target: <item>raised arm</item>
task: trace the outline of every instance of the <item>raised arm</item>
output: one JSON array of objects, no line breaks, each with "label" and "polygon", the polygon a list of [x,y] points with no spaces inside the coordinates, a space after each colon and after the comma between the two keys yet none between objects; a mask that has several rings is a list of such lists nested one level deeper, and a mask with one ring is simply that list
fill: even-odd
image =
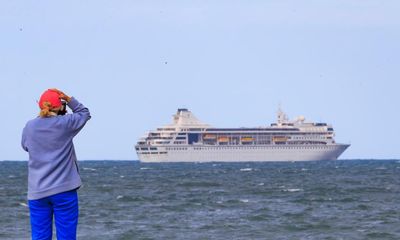
[{"label": "raised arm", "polygon": [[73,131],[77,133],[82,129],[85,124],[91,117],[90,113],[88,108],[87,108],[81,103],[76,99],[73,96],[68,103],[69,108],[71,109],[73,113],[65,116],[67,119],[67,127]]},{"label": "raised arm", "polygon": [[67,129],[71,130],[74,137],[82,128],[83,128],[87,121],[91,118],[89,110],[75,98],[73,97],[69,97],[68,95],[61,91],[57,89],[51,89],[59,94],[59,98],[67,102],[69,107],[72,111],[74,113],[63,116],[66,120],[66,125]]},{"label": "raised arm", "polygon": [[75,131],[77,130],[79,132],[88,120],[91,118],[90,113],[88,108],[86,107],[81,103],[76,100],[76,98],[72,97],[68,103],[68,107],[72,109],[72,114],[67,115],[68,119],[68,128],[69,128]]}]

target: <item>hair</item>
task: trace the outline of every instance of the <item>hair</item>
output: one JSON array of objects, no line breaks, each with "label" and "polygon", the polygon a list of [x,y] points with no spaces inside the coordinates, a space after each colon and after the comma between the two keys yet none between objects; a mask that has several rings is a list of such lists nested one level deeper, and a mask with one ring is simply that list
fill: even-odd
[{"label": "hair", "polygon": [[45,101],[44,103],[43,101],[41,112],[40,110],[39,116],[42,117],[49,117],[53,115],[51,114],[55,112],[52,107],[51,103],[47,101]]}]

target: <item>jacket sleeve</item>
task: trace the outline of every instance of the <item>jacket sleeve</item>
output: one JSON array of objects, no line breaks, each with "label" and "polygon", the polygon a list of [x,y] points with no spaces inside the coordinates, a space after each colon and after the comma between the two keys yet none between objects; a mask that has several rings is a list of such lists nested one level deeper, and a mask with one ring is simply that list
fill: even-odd
[{"label": "jacket sleeve", "polygon": [[26,128],[25,126],[22,133],[21,144],[22,148],[27,152],[28,152],[28,149],[26,145]]},{"label": "jacket sleeve", "polygon": [[72,131],[72,132],[74,136],[83,128],[86,123],[91,117],[90,113],[88,108],[87,108],[77,100],[76,100],[73,96],[68,104],[69,108],[71,109],[73,113],[64,116],[67,118],[67,128]]}]

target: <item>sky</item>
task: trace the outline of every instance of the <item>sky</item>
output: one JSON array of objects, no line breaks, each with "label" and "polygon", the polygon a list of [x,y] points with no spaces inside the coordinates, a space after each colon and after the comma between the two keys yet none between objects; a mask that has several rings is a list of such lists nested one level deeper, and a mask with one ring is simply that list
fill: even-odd
[{"label": "sky", "polygon": [[345,159],[400,159],[399,135],[400,131],[400,82],[400,2],[393,0],[206,0],[137,1],[75,0],[69,1],[1,0],[0,5],[0,160],[27,160],[28,156],[20,146],[21,132],[26,122],[36,117],[39,110],[36,102],[44,90],[55,87],[76,98],[90,109],[92,118],[74,141],[79,160],[137,160],[134,144],[145,132],[170,123],[177,108],[189,108],[199,119],[216,127],[255,127],[268,125],[276,120],[276,112],[279,106],[292,118],[303,114],[308,121],[327,122],[334,126],[337,142],[352,144],[340,158]]}]

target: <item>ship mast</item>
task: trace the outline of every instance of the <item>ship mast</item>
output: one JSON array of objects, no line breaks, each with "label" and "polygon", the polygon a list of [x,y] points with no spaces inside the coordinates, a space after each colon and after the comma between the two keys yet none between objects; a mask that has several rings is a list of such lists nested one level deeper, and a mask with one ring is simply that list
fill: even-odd
[{"label": "ship mast", "polygon": [[284,122],[285,123],[288,122],[288,118],[286,114],[282,111],[281,106],[278,107],[277,116],[277,124],[278,126],[282,126]]}]

